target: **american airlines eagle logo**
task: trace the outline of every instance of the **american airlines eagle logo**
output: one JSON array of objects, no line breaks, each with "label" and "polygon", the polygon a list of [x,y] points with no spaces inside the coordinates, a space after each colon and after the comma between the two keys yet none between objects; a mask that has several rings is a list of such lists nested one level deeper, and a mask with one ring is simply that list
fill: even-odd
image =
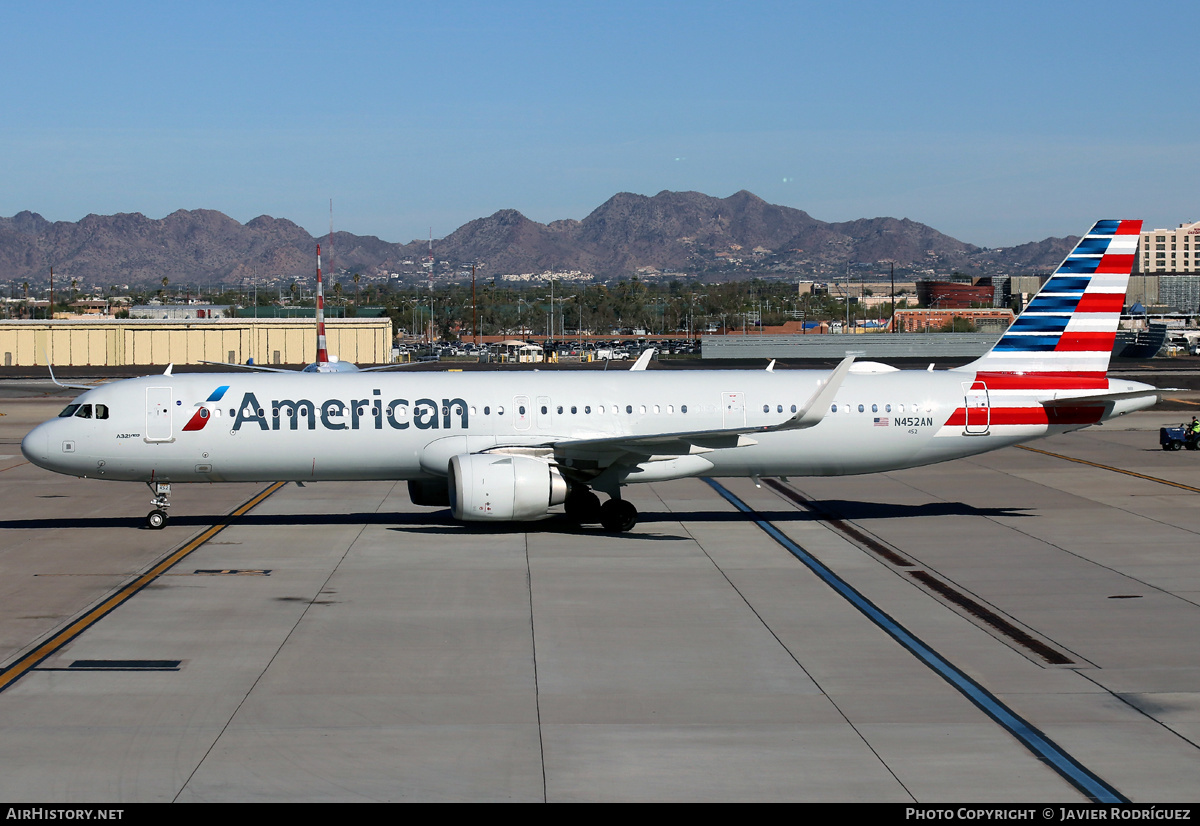
[{"label": "american airlines eagle logo", "polygon": [[219,402],[229,389],[229,385],[224,385],[217,388],[196,411],[191,418],[183,428],[184,431],[198,431],[203,429],[206,425],[211,417],[211,411],[205,404]]}]

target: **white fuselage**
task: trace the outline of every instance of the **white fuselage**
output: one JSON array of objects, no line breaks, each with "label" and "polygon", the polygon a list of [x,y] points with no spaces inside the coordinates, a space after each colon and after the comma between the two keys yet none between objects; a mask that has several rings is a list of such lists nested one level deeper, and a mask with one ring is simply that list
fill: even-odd
[{"label": "white fuselage", "polygon": [[[338,373],[318,376],[275,374],[210,374],[157,375],[111,383],[83,393],[74,403],[92,406],[92,417],[59,417],[36,427],[21,444],[27,459],[47,469],[82,477],[149,482],[416,479],[444,476],[450,457],[506,446],[547,446],[565,441],[770,427],[790,419],[828,376],[828,371],[658,370],[650,371],[515,371],[401,374]],[[811,475],[857,474],[924,465],[982,452],[1079,427],[1154,404],[1153,387],[1109,380],[1109,392],[1146,389],[1146,396],[1049,416],[1041,405],[1053,392],[983,389],[970,371],[891,371],[848,375],[820,424],[801,430],[749,433],[737,445],[639,461],[620,481],[626,483],[692,476]]]}]

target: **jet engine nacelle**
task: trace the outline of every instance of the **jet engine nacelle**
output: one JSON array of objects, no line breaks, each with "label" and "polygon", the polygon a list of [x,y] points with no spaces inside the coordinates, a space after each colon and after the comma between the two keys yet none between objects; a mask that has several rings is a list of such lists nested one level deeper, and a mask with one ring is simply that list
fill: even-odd
[{"label": "jet engine nacelle", "polygon": [[565,501],[569,486],[558,469],[541,459],[526,456],[497,454],[460,454],[450,458],[448,485],[452,515],[457,519],[467,521],[503,520],[526,521],[547,518],[550,508]]}]

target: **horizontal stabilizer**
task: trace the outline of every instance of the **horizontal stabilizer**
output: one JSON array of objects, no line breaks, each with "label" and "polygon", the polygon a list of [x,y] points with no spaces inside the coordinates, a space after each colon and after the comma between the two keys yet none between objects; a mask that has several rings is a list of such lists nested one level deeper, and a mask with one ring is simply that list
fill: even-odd
[{"label": "horizontal stabilizer", "polygon": [[1162,400],[1162,393],[1173,392],[1177,388],[1156,388],[1148,387],[1144,389],[1110,393],[1101,393],[1083,396],[1071,396],[1042,401],[1042,405],[1046,407],[1071,407],[1092,404],[1099,404],[1114,401],[1139,398],[1156,397],[1156,402]]}]

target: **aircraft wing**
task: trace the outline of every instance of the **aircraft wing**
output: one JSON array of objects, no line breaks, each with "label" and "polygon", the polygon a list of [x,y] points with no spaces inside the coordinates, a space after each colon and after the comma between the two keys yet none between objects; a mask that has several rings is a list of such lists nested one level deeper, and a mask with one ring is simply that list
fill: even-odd
[{"label": "aircraft wing", "polygon": [[90,390],[99,385],[108,382],[99,382],[95,384],[76,384],[60,382],[55,376],[53,371],[53,367],[47,358],[47,365],[49,372],[51,381],[56,385],[67,389]]},{"label": "aircraft wing", "polygon": [[217,366],[233,368],[256,372],[296,373],[297,371],[293,369],[269,367],[268,366],[217,362],[213,361],[201,360],[197,363]]},{"label": "aircraft wing", "polygon": [[820,423],[837,393],[855,358],[852,354],[846,357],[821,384],[801,409],[789,419],[774,425],[747,426],[715,430],[677,432],[638,436],[624,436],[567,440],[554,443],[552,447],[556,459],[593,461],[602,466],[621,463],[636,464],[654,457],[671,457],[703,453],[718,449],[751,445],[756,443],[751,434],[806,429]]},{"label": "aircraft wing", "polygon": [[362,367],[358,368],[358,372],[365,372],[386,371],[402,369],[418,365],[427,364],[430,362],[412,361],[407,362],[400,362],[392,364],[374,366],[372,367]]},{"label": "aircraft wing", "polygon": [[645,371],[655,352],[655,348],[647,348],[639,357],[630,369],[632,371]]}]

